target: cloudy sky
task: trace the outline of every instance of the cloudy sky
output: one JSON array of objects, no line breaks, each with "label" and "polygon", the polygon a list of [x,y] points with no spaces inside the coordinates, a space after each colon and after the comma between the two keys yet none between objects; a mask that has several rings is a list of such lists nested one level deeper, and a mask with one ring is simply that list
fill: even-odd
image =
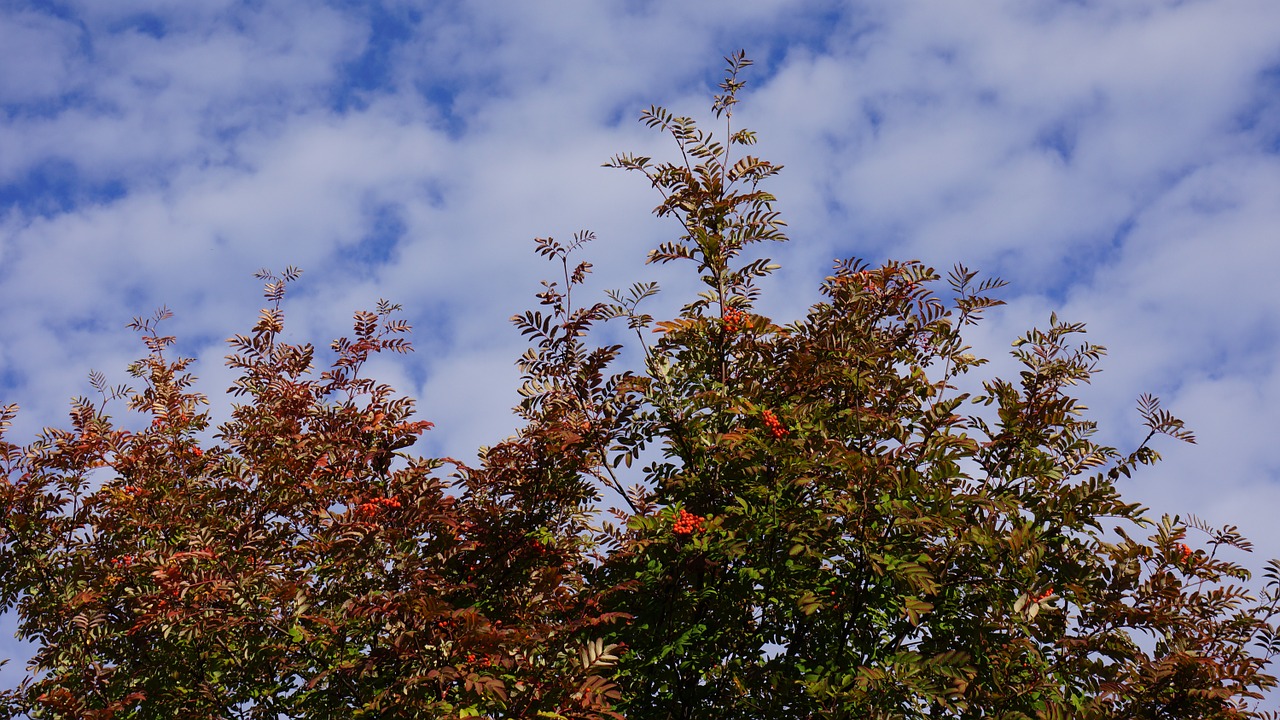
[{"label": "cloudy sky", "polygon": [[595,230],[596,290],[661,279],[669,306],[688,298],[687,277],[640,266],[647,249],[677,230],[648,214],[658,200],[641,177],[599,167],[618,151],[668,157],[672,144],[634,121],[650,103],[704,118],[726,55],[743,47],[755,61],[737,118],[760,134],[759,154],[787,166],[773,186],[794,241],[771,254],[785,266],[767,285],[769,310],[781,321],[803,312],[835,257],[918,258],[945,270],[958,261],[1009,280],[1004,307],[973,337],[980,350],[999,359],[1017,335],[1057,311],[1111,350],[1103,372],[1085,393],[1109,441],[1125,448],[1143,435],[1133,402],[1143,392],[1155,393],[1199,435],[1199,445],[1161,444],[1167,462],[1128,484],[1130,496],[1160,512],[1194,512],[1214,524],[1237,523],[1265,556],[1280,555],[1280,467],[1274,438],[1280,425],[1280,241],[1280,15],[1273,0],[862,2],[579,0],[465,3],[440,0],[201,0],[7,0],[0,15],[0,401],[22,404],[13,438],[28,441],[40,426],[64,422],[68,397],[87,393],[91,368],[120,383],[142,347],[124,324],[165,304],[177,313],[167,327],[200,362],[201,390],[216,396],[229,384],[223,339],[250,326],[262,299],[255,269],[304,268],[287,304],[290,339],[321,344],[348,330],[351,312],[385,298],[404,304],[419,352],[377,364],[380,375],[419,400],[423,416],[439,423],[423,450],[462,457],[510,432],[520,340],[506,318],[526,307],[549,267],[531,253],[532,237]]}]

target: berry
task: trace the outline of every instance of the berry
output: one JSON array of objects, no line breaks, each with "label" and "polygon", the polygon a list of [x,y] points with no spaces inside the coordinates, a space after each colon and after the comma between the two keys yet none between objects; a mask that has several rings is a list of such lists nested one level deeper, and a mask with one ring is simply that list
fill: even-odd
[{"label": "berry", "polygon": [[771,410],[764,410],[761,415],[766,427],[775,439],[780,439],[786,436],[789,432],[777,417]]},{"label": "berry", "polygon": [[736,308],[730,308],[724,312],[724,316],[723,320],[725,332],[729,334],[733,334],[739,332],[746,325],[748,318],[746,313]]},{"label": "berry", "polygon": [[689,535],[695,532],[700,532],[703,528],[705,518],[689,513],[682,508],[673,526],[673,532],[678,535]]}]

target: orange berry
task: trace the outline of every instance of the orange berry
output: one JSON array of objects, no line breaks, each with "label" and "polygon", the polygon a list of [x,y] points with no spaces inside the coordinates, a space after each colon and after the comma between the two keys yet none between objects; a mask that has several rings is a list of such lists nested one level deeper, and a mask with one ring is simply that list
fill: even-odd
[{"label": "orange berry", "polygon": [[746,325],[748,318],[747,313],[735,308],[725,311],[723,320],[724,328],[727,333],[735,333],[739,331]]},{"label": "orange berry", "polygon": [[783,424],[771,410],[764,410],[761,416],[766,427],[774,438],[779,439],[787,435],[788,431]]},{"label": "orange berry", "polygon": [[688,512],[687,510],[681,509],[677,518],[673,526],[673,531],[678,535],[688,535],[701,530],[706,519]]}]

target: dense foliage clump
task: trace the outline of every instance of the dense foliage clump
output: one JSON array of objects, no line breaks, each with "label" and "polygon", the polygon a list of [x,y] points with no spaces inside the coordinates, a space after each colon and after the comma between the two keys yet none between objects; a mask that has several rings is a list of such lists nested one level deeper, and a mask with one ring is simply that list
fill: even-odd
[{"label": "dense foliage clump", "polygon": [[[652,251],[649,262],[689,262],[706,287],[673,318],[657,320],[640,309],[658,287],[642,282],[594,304],[574,305],[591,265],[570,259],[592,236],[537,244],[562,273],[514,323],[528,338],[517,435],[482,451],[475,462],[419,457],[407,450],[431,424],[414,418],[413,402],[361,373],[371,353],[410,351],[396,305],[356,314],[353,337],[335,341],[332,367],[316,375],[313,346],[284,343],[282,300],[297,271],[264,275],[268,304],[250,333],[232,338],[235,410],[212,434],[206,400],[158,327],[168,312],[135,322],[149,353],[130,368],[136,389],[91,378],[101,400],[76,399],[68,429],[49,429],[31,445],[0,444],[0,607],[17,614],[20,635],[38,647],[27,682],[2,696],[9,715],[66,718],[278,717],[819,718],[1244,718],[1276,680],[1265,672],[1276,651],[1280,564],[1270,562],[1260,594],[1244,589],[1249,572],[1219,555],[1223,547],[1250,548],[1234,529],[1148,516],[1116,490],[1121,478],[1159,458],[1148,442],[1161,435],[1192,442],[1192,435],[1152,397],[1138,403],[1149,436],[1129,453],[1102,446],[1072,389],[1093,374],[1104,350],[1081,339],[1082,326],[1057,320],[1015,342],[1019,376],[964,383],[982,391],[961,393],[958,378],[984,366],[963,340],[1001,285],[958,265],[946,278],[917,262],[839,262],[807,316],[784,325],[760,313],[758,281],[776,266],[744,255],[751,245],[786,240],[773,197],[761,187],[780,167],[744,153],[756,136],[730,125],[746,57],[736,55],[712,111],[727,124],[723,141],[659,107],[642,120],[673,137],[681,154],[675,163],[621,154],[609,164],[643,174],[663,196],[656,213],[679,221],[681,234]],[[644,371],[616,371],[622,347],[590,345],[593,326],[625,321],[639,339]],[[148,421],[131,432],[106,413],[119,401]],[[646,446],[661,456],[641,469]]]}]

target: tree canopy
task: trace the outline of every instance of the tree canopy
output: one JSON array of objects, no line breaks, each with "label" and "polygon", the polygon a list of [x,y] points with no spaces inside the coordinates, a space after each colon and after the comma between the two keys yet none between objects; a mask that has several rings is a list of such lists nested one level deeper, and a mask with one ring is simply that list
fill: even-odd
[{"label": "tree canopy", "polygon": [[[353,336],[333,342],[334,363],[317,373],[313,345],[285,343],[282,299],[300,272],[262,273],[267,304],[250,333],[230,338],[235,410],[216,428],[189,368],[160,329],[168,311],[134,321],[148,354],[129,367],[133,388],[90,376],[98,397],[73,400],[69,427],[49,429],[25,447],[0,437],[0,604],[36,648],[26,683],[3,694],[8,715],[57,718],[498,717],[597,718],[1249,718],[1276,680],[1266,672],[1279,647],[1280,563],[1269,561],[1259,590],[1223,549],[1251,549],[1238,531],[1174,517],[1152,518],[1117,488],[1132,472],[1159,460],[1153,441],[1195,439],[1154,397],[1137,403],[1148,437],[1127,451],[1095,443],[1096,426],[1072,392],[1096,371],[1105,351],[1057,316],[1015,341],[1018,376],[959,382],[984,368],[964,336],[998,301],[999,282],[958,265],[944,275],[918,262],[839,261],[806,316],[787,323],[761,314],[761,280],[777,267],[757,251],[787,237],[766,182],[782,168],[749,154],[756,135],[731,124],[748,59],[736,54],[712,106],[724,137],[656,106],[641,121],[675,139],[677,160],[618,155],[609,165],[642,174],[662,196],[655,214],[678,222],[679,236],[650,252],[649,263],[685,263],[706,287],[670,319],[643,312],[658,286],[644,280],[590,304],[578,300],[592,264],[577,258],[593,235],[535,243],[559,274],[513,322],[531,345],[521,358],[520,431],[468,460],[419,457],[410,447],[432,424],[416,418],[413,401],[364,373],[372,353],[410,351],[409,328],[389,301],[355,315]],[[622,369],[623,346],[594,344],[596,326],[611,321],[634,329],[644,368]],[[147,421],[131,431],[110,415],[121,405]],[[17,411],[0,412],[1,432]]]}]

